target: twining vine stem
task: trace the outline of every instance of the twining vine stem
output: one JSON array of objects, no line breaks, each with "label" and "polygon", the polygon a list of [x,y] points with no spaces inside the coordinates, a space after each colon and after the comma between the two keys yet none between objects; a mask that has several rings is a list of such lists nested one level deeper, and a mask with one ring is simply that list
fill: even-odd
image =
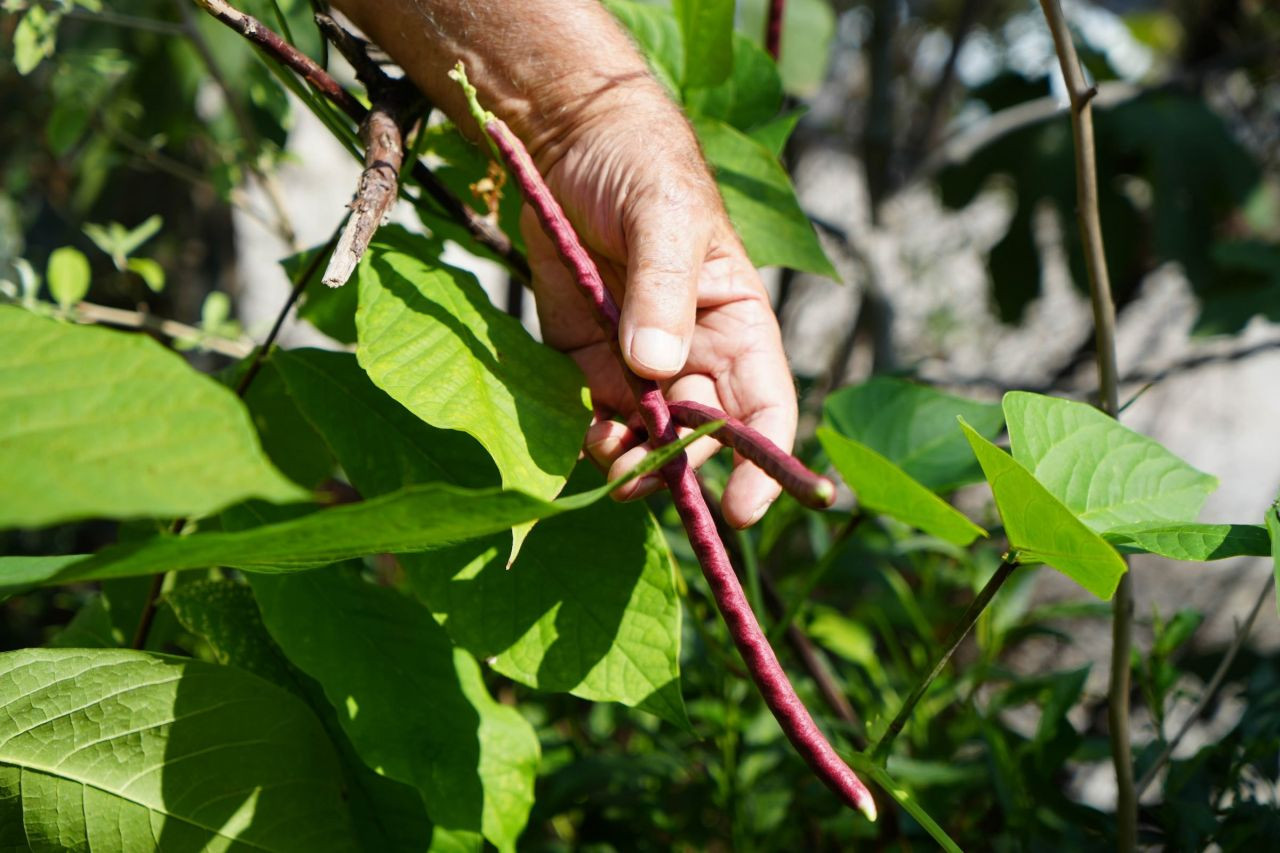
[{"label": "twining vine stem", "polygon": [[[1095,344],[1102,410],[1113,417],[1118,415],[1118,376],[1115,337],[1115,311],[1109,280],[1098,203],[1096,155],[1091,102],[1097,90],[1087,83],[1073,43],[1071,33],[1058,0],[1040,0],[1055,46],[1070,101],[1077,183],[1077,217],[1082,238],[1095,326]],[[1108,710],[1109,732],[1117,782],[1117,848],[1125,852],[1137,848],[1137,804],[1129,733],[1130,663],[1133,615],[1133,592],[1131,575],[1127,572],[1120,579],[1113,602],[1112,647]]]},{"label": "twining vine stem", "polygon": [[882,761],[886,758],[893,741],[902,730],[914,709],[932,683],[942,671],[996,593],[1019,565],[1016,561],[1005,560],[965,610],[959,622],[945,641],[943,651],[926,677],[919,682],[870,752],[873,760]]}]

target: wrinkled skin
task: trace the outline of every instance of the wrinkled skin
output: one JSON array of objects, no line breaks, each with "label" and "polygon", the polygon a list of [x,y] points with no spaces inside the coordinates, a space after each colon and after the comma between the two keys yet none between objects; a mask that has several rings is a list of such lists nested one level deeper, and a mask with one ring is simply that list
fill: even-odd
[{"label": "wrinkled skin", "polygon": [[[669,399],[695,401],[719,408],[756,428],[784,450],[792,447],[796,423],[796,399],[777,324],[761,282],[731,226],[690,127],[616,23],[595,0],[338,0],[337,5],[387,50],[441,110],[479,140],[479,131],[446,71],[461,58],[485,105],[507,121],[529,150],[623,308],[618,344],[630,367],[643,377],[660,380]],[[575,358],[586,374],[598,415],[584,441],[584,451],[613,478],[632,468],[646,452],[625,422],[638,425],[633,399],[610,348],[570,275],[529,210],[522,221],[544,340]],[[779,486],[753,465],[738,458],[722,502],[726,521],[741,528],[757,520],[779,493]],[[658,477],[645,477],[621,490],[620,498],[634,499],[661,487]],[[688,450],[695,466],[705,461],[718,445],[705,438]]]}]

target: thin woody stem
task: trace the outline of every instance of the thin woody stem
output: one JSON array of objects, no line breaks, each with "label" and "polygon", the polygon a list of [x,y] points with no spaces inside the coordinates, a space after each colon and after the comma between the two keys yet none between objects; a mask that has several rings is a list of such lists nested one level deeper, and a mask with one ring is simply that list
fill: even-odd
[{"label": "thin woody stem", "polygon": [[883,734],[871,750],[871,758],[883,762],[896,736],[900,733],[917,705],[933,682],[946,666],[983,611],[1004,583],[1018,566],[1017,562],[1003,562],[963,613],[959,622],[945,641],[943,651],[928,674],[917,684]]},{"label": "thin woody stem", "polygon": [[[1098,90],[1087,83],[1064,15],[1058,0],[1039,0],[1052,35],[1070,101],[1077,183],[1077,217],[1082,238],[1095,326],[1095,344],[1102,410],[1113,417],[1118,415],[1118,375],[1115,336],[1115,311],[1107,268],[1098,199],[1096,154],[1091,103]],[[1113,604],[1112,645],[1108,709],[1109,732],[1117,783],[1117,848],[1122,851],[1137,849],[1137,795],[1135,790],[1129,729],[1130,663],[1134,603],[1132,578],[1128,571],[1119,581]]]}]

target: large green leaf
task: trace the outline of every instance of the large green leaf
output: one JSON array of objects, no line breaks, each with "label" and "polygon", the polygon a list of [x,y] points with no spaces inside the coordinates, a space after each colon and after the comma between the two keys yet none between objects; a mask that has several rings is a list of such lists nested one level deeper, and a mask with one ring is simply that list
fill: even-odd
[{"label": "large green leaf", "polygon": [[417,790],[375,772],[364,763],[350,743],[340,723],[337,710],[328,702],[320,685],[293,666],[265,628],[251,587],[226,579],[198,581],[181,585],[165,594],[165,602],[185,629],[205,640],[218,663],[242,669],[290,691],[309,705],[326,731],[337,752],[342,774],[342,783],[354,830],[362,849],[375,853],[422,851],[429,845],[432,828]]},{"label": "large green leaf", "polygon": [[1109,600],[1127,568],[1124,561],[1110,545],[1081,521],[1012,457],[986,439],[961,419],[961,426],[989,482],[1012,549],[1020,563],[1044,562],[1067,575],[1100,598]]},{"label": "large green leaf", "polygon": [[981,471],[962,433],[955,428],[955,418],[960,415],[982,436],[993,441],[1003,427],[1004,417],[1000,406],[942,393],[930,387],[896,378],[876,377],[862,384],[838,390],[827,397],[824,403],[824,418],[836,431],[867,446],[897,465],[909,475],[934,491],[945,492],[982,479]]},{"label": "large green leaf", "polygon": [[660,467],[693,440],[710,431],[704,427],[652,453],[626,477],[595,490],[547,502],[520,492],[494,489],[464,489],[435,483],[409,487],[376,499],[345,505],[244,531],[199,533],[183,536],[166,535],[112,546],[93,556],[62,555],[48,558],[0,557],[0,595],[43,584],[122,577],[218,566],[270,573],[299,571],[369,554],[423,551],[487,536],[530,521],[586,507],[629,480]]},{"label": "large green leaf", "polygon": [[[713,84],[697,83],[680,84],[686,77],[686,40],[681,31],[681,24],[670,8],[627,0],[607,0],[606,5],[637,41],[658,78],[663,81],[674,96],[681,99],[689,116],[719,119],[745,132],[761,127],[775,118],[782,104],[782,83],[777,68],[770,57],[755,43],[738,33],[733,33],[729,43],[732,54],[728,76]],[[724,51],[723,40],[715,48]]]},{"label": "large green leaf", "polygon": [[511,850],[525,824],[533,801],[533,783],[539,756],[538,740],[532,728],[515,709],[496,703],[487,692],[475,659],[456,647],[424,607],[400,592],[368,583],[337,567],[298,575],[256,576],[251,579],[267,628],[294,664],[321,683],[353,744],[365,761],[391,778],[418,787],[438,833],[447,833],[450,840],[479,850],[481,836],[502,850]]},{"label": "large green leaf", "polygon": [[[576,461],[591,413],[583,376],[571,359],[534,341],[517,320],[494,308],[472,274],[427,262],[423,241],[398,228],[381,228],[357,271],[360,305],[356,321],[359,338],[358,358],[374,383],[428,424],[441,428],[459,430],[474,436],[494,458],[505,485],[544,499],[553,498],[562,488]],[[527,527],[516,534],[516,551]]]},{"label": "large green leaf", "polygon": [[[686,723],[678,686],[680,610],[670,555],[657,525],[643,505],[603,501],[583,510],[544,522],[530,536],[512,570],[505,569],[506,545],[494,538],[470,546],[401,557],[411,579],[456,641],[506,675],[538,689],[568,691],[584,698],[642,706],[678,724]],[[379,495],[403,485],[437,479],[474,485],[497,479],[492,464],[473,438],[425,425],[371,384],[350,355],[308,350],[279,353],[272,359],[297,406],[328,442],[354,484],[367,496]],[[572,489],[597,488],[600,481],[581,466]],[[346,415],[354,410],[362,412],[358,419]]]},{"label": "large green leaf", "polygon": [[339,460],[352,482],[365,497],[377,497],[407,485],[437,482],[474,488],[498,485],[500,478],[493,461],[475,439],[462,432],[434,427],[422,421],[372,383],[351,354],[308,349],[278,352],[269,363],[282,379],[289,398]]},{"label": "large green leaf", "polygon": [[967,545],[987,532],[911,477],[891,461],[862,443],[846,437],[828,428],[818,428],[817,435],[831,461],[858,498],[860,507],[890,516],[937,537],[961,546]]},{"label": "large green leaf", "polygon": [[716,180],[732,223],[741,237],[751,259],[758,266],[784,266],[834,278],[839,276],[822,250],[813,227],[799,204],[787,175],[772,151],[726,123],[712,118],[695,118],[693,124],[707,159],[716,170]]},{"label": "large green leaf", "polygon": [[684,89],[714,86],[726,81],[732,69],[734,59],[732,42],[734,18],[734,0],[673,0],[673,10],[679,25],[684,47],[684,74],[681,82]]},{"label": "large green leaf", "polygon": [[240,670],[194,661],[123,650],[29,649],[0,655],[0,833],[0,848],[11,850],[147,850],[250,849],[280,851],[350,850],[354,842],[341,792],[336,759],[320,725],[304,704],[287,692]]},{"label": "large green leaf", "polygon": [[[661,529],[644,506],[602,501],[585,510],[545,521],[530,536],[514,569],[506,570],[503,544],[490,540],[430,554],[408,555],[402,561],[412,583],[456,641],[506,676],[544,691],[564,691],[594,701],[613,701],[646,709],[682,727],[688,725],[679,685],[680,609],[672,558]],[[575,485],[599,482],[599,474],[584,466],[575,477]]]},{"label": "large green leaf", "polygon": [[[686,111],[693,116],[719,119],[755,137],[758,132],[775,120],[782,105],[783,96],[781,79],[772,60],[762,49],[736,33],[732,41],[733,65],[730,76],[717,85],[706,88],[688,89],[682,94]],[[795,123],[794,117],[784,129],[774,128],[772,135],[784,142]],[[779,156],[781,148],[780,142],[769,149]]]},{"label": "large green leaf", "polygon": [[111,546],[96,555],[78,560],[55,558],[39,561],[28,558],[0,558],[0,590],[20,590],[32,585],[128,576],[223,565],[253,571],[296,571],[366,554],[417,551],[465,541],[508,529],[512,525],[555,514],[594,499],[598,494],[551,504],[521,493],[496,490],[468,490],[432,484],[411,487],[375,500],[346,505],[246,531],[198,533],[187,536],[163,536]]},{"label": "large green leaf", "polygon": [[1272,550],[1266,526],[1253,525],[1150,522],[1143,524],[1125,525],[1105,531],[1104,538],[1118,548],[1155,554],[1177,560],[1201,562],[1241,556],[1269,556]]},{"label": "large green leaf", "polygon": [[87,517],[202,516],[252,496],[278,502],[307,500],[308,494],[284,478],[264,457],[246,412],[230,391],[198,373],[149,337],[55,322],[13,307],[0,307],[0,465],[7,483],[0,501],[0,527],[38,526]]},{"label": "large green leaf", "polygon": [[1127,524],[1194,521],[1208,495],[1216,488],[1217,480],[1185,463],[1158,443],[1127,428],[1095,408],[1082,403],[1024,392],[1009,392],[1003,399],[1013,457],[1035,476],[1038,481],[1090,528],[1101,531]]}]

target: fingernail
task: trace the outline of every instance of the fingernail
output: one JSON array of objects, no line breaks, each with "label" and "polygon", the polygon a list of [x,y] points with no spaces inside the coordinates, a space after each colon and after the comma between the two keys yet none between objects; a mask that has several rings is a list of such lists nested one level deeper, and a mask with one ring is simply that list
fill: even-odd
[{"label": "fingernail", "polygon": [[636,330],[633,334],[630,346],[630,356],[633,361],[651,370],[662,372],[670,372],[680,369],[684,356],[684,345],[682,339],[663,330],[651,327],[643,327]]},{"label": "fingernail", "polygon": [[765,502],[759,506],[746,523],[741,527],[744,529],[752,526],[760,520],[769,508],[771,502]]},{"label": "fingernail", "polygon": [[661,485],[661,480],[657,477],[653,475],[645,475],[633,482],[631,490],[624,490],[626,493],[622,500],[629,501],[646,497],[659,489]]}]

